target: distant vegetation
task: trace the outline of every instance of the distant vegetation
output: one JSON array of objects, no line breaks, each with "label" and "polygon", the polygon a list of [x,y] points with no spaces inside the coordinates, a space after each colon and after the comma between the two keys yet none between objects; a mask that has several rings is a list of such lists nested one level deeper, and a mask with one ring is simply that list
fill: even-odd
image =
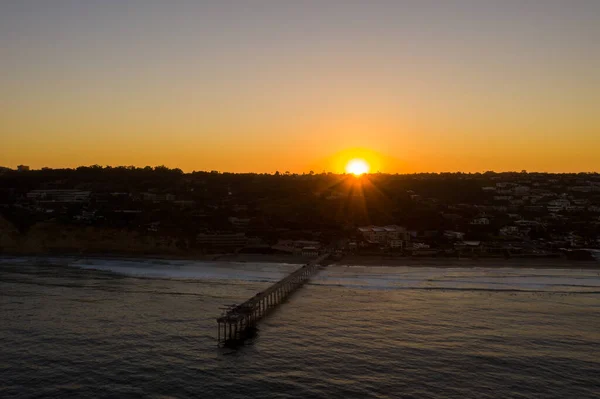
[{"label": "distant vegetation", "polygon": [[[358,225],[402,225],[433,245],[444,245],[448,240],[442,234],[447,231],[464,232],[467,239],[497,240],[503,227],[515,225],[515,220],[539,221],[539,226],[520,233],[518,240],[566,240],[574,237],[591,246],[599,238],[598,217],[600,213],[600,177],[597,173],[557,174],[514,172],[506,173],[372,174],[357,178],[351,175],[326,173],[293,174],[288,172],[271,174],[240,174],[211,171],[186,173],[165,167],[104,167],[96,165],[72,169],[47,169],[27,171],[0,170],[0,213],[22,233],[41,222],[135,231],[140,234],[171,237],[183,247],[194,245],[194,237],[201,232],[241,232],[271,243],[283,238],[316,239],[325,242],[354,237]],[[30,194],[35,190],[64,190],[68,189],[89,192],[85,199],[66,203],[35,198]],[[571,205],[550,213],[551,205],[558,198]],[[489,218],[489,224],[475,225],[471,222],[478,217]]]}]

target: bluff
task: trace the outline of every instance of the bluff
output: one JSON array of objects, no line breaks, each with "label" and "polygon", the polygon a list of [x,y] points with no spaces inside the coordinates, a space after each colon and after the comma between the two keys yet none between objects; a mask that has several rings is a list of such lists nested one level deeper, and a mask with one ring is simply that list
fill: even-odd
[{"label": "bluff", "polygon": [[167,255],[183,255],[185,250],[177,246],[177,240],[172,237],[145,235],[135,231],[121,229],[99,228],[88,226],[81,226],[67,225],[50,222],[37,223],[24,232],[20,232],[14,225],[0,216],[0,253],[9,254],[37,255],[50,254],[109,254],[132,255],[162,254]]}]

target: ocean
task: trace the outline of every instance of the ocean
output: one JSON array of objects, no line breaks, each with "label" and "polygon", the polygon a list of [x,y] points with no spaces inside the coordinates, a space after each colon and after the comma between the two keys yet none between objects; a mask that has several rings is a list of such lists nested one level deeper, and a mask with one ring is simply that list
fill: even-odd
[{"label": "ocean", "polygon": [[497,268],[367,267],[330,264],[260,323],[257,335],[238,349],[218,347],[216,318],[225,306],[242,302],[300,266],[288,264],[210,262],[121,259],[0,258],[0,398],[467,398],[600,398],[600,270],[555,269]]}]

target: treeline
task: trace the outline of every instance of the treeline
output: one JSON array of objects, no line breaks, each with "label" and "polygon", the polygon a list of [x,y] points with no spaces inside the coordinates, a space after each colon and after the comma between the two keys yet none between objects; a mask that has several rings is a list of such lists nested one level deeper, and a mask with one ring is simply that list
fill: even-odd
[{"label": "treeline", "polygon": [[577,185],[579,180],[599,179],[597,173],[559,174],[512,172],[499,173],[491,172],[469,174],[465,173],[373,174],[357,179],[353,175],[326,173],[293,174],[288,172],[271,174],[249,173],[223,173],[216,171],[202,171],[187,173],[178,168],[172,169],[165,166],[149,167],[121,166],[115,167],[95,165],[68,169],[48,169],[26,171],[0,170],[0,189],[11,189],[21,194],[36,189],[79,189],[97,192],[139,192],[151,190],[176,194],[190,194],[194,197],[234,197],[242,195],[246,198],[301,198],[308,193],[323,197],[341,194],[368,196],[374,198],[380,196],[395,200],[405,200],[409,194],[416,194],[424,198],[434,198],[445,203],[477,203],[487,198],[481,187],[495,185],[497,181],[511,181],[518,182],[523,180],[547,182],[555,179],[562,185]]}]

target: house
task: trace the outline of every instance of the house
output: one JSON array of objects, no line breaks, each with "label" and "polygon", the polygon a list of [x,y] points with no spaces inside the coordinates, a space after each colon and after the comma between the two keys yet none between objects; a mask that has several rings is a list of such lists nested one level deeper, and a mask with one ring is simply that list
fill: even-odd
[{"label": "house", "polygon": [[405,228],[393,225],[389,225],[391,226],[386,226],[382,228],[385,230],[386,236],[386,240],[390,241],[391,240],[406,240],[407,238],[407,233]]},{"label": "house", "polygon": [[303,257],[317,257],[319,254],[318,248],[316,247],[308,246],[303,248],[302,247],[302,252],[301,252]]},{"label": "house", "polygon": [[233,216],[228,218],[229,222],[235,227],[241,229],[246,228],[249,224],[251,220],[250,218],[243,218],[233,217]]},{"label": "house", "polygon": [[499,234],[502,236],[511,236],[518,235],[519,233],[519,228],[516,226],[504,226],[506,227],[502,227],[499,231]]},{"label": "house", "polygon": [[399,249],[405,248],[406,244],[407,241],[400,239],[390,239],[388,243],[391,248],[395,248],[396,249],[401,248]]},{"label": "house", "polygon": [[404,227],[393,225],[380,227],[378,226],[358,227],[358,231],[367,242],[373,243],[386,244],[389,246],[396,248],[405,246],[405,242],[409,241],[408,233]]},{"label": "house", "polygon": [[465,235],[466,234],[462,232],[452,231],[447,230],[443,232],[444,237],[445,237],[451,240],[463,240]]},{"label": "house", "polygon": [[525,195],[530,192],[530,187],[522,185],[513,188],[513,193],[516,195]]},{"label": "house", "polygon": [[155,221],[157,222],[152,222],[148,224],[147,230],[153,232],[158,232],[158,230],[160,225],[160,221]]},{"label": "house", "polygon": [[571,201],[574,203],[572,204],[579,205],[587,205],[591,202],[587,199],[575,199]]},{"label": "house", "polygon": [[544,206],[540,205],[526,205],[524,208],[525,211],[534,212],[544,212],[545,210]]},{"label": "house", "polygon": [[564,210],[571,205],[570,201],[569,200],[564,198],[559,198],[561,199],[556,199],[549,202],[547,206],[548,211],[553,212],[559,212],[563,210]]},{"label": "house", "polygon": [[430,249],[430,245],[428,244],[422,243],[418,243],[414,242],[416,243],[412,243],[411,248],[415,250],[426,249]]},{"label": "house", "polygon": [[279,240],[277,244],[273,245],[273,249],[280,251],[285,252],[292,254],[305,256],[303,253],[305,248],[314,248],[318,252],[321,245],[319,241],[303,240]]},{"label": "house", "polygon": [[515,183],[507,182],[498,182],[497,184],[496,182],[496,187],[499,188],[507,188],[511,187],[515,185]]},{"label": "house", "polygon": [[26,197],[31,200],[37,202],[48,202],[71,203],[82,203],[86,202],[90,199],[91,193],[90,191],[84,191],[72,189],[50,189],[48,190],[33,190],[27,193]]},{"label": "house", "polygon": [[593,186],[572,186],[574,187],[569,187],[570,192],[571,191],[588,193],[594,191],[595,191]]},{"label": "house", "polygon": [[385,243],[386,239],[387,233],[385,229],[381,227],[373,227],[372,226],[370,235],[371,237],[371,241],[379,243]]},{"label": "house", "polygon": [[481,241],[461,241],[463,242],[458,242],[454,244],[455,250],[460,254],[478,254],[484,252],[484,248]]},{"label": "house", "polygon": [[565,210],[569,212],[581,212],[586,210],[585,206],[580,206],[572,205],[566,207]]},{"label": "house", "polygon": [[80,214],[75,216],[74,219],[80,221],[87,222],[91,222],[95,220],[96,218],[96,211],[87,211],[83,210]]},{"label": "house", "polygon": [[517,226],[522,227],[537,227],[541,225],[541,223],[537,221],[527,220],[518,220],[514,222]]},{"label": "house", "polygon": [[462,218],[462,216],[458,214],[454,213],[442,213],[442,218],[453,222],[457,222],[461,220]]},{"label": "house", "polygon": [[247,244],[248,240],[244,233],[217,233],[213,234],[205,233],[201,233],[196,236],[196,244],[201,247],[207,247],[217,249],[230,250],[243,247]]},{"label": "house", "polygon": [[182,208],[192,208],[196,205],[196,201],[192,200],[177,200],[173,201],[174,204]]},{"label": "house", "polygon": [[175,195],[167,193],[165,194],[154,193],[146,192],[147,193],[142,193],[142,196],[143,200],[147,201],[160,202],[170,202],[175,201],[176,197]]}]

